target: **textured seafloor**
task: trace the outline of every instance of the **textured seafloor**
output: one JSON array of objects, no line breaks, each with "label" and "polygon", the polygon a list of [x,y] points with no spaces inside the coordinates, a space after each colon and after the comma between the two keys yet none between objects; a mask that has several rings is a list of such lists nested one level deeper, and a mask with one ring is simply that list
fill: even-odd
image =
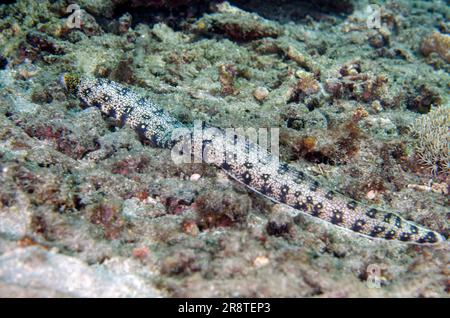
[{"label": "textured seafloor", "polygon": [[[174,165],[168,150],[152,148],[140,141],[131,128],[119,128],[94,108],[83,109],[78,100],[68,95],[57,81],[61,73],[74,71],[127,83],[166,108],[171,114],[187,124],[198,118],[218,127],[280,127],[281,158],[311,174],[329,186],[362,202],[393,208],[404,217],[447,236],[449,231],[448,150],[438,146],[447,145],[448,134],[442,132],[436,113],[448,127],[450,75],[450,10],[444,1],[374,1],[380,10],[380,28],[368,24],[367,1],[236,1],[229,3],[197,1],[80,0],[81,28],[67,26],[69,1],[18,1],[0,8],[0,296],[227,297],[406,297],[447,297],[449,290],[449,245],[423,246],[367,239],[302,216],[292,218],[286,208],[273,204],[232,181],[215,168],[207,165]],[[423,132],[424,120],[432,124]]]}]

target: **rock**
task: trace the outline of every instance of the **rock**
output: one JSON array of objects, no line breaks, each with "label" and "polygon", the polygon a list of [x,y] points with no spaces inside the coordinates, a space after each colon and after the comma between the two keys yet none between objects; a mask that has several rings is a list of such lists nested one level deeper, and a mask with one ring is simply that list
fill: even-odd
[{"label": "rock", "polygon": [[15,96],[17,97],[11,97],[12,101],[12,104],[14,108],[14,111],[18,113],[27,113],[34,114],[38,112],[41,107],[40,105],[27,101],[26,99],[20,96]]},{"label": "rock", "polygon": [[381,134],[386,135],[396,135],[397,133],[397,128],[395,124],[388,118],[380,117],[369,117],[365,119],[365,122],[370,131],[373,133]]},{"label": "rock", "polygon": [[43,33],[35,31],[31,31],[26,35],[26,39],[27,43],[34,47],[36,49],[40,51],[44,51],[56,55],[61,55],[65,53],[64,47],[55,39]]},{"label": "rock", "polygon": [[245,11],[230,5],[227,1],[217,5],[218,13],[206,15],[198,21],[199,31],[203,32],[206,30],[215,33],[223,35],[232,40],[239,42],[247,42],[268,37],[275,38],[283,34],[282,30],[278,25],[259,16]]},{"label": "rock", "polygon": [[166,213],[165,208],[161,203],[149,198],[142,202],[136,198],[132,198],[124,201],[121,213],[124,218],[128,220],[147,219],[163,215]]},{"label": "rock", "polygon": [[191,181],[198,181],[201,177],[201,175],[196,173],[195,173],[191,175],[190,178]]},{"label": "rock", "polygon": [[241,195],[237,195],[228,191],[209,191],[199,196],[195,200],[196,209],[200,219],[198,223],[200,228],[224,227],[234,225],[245,224],[251,206],[251,202],[247,196]]},{"label": "rock", "polygon": [[268,264],[269,264],[270,260],[267,257],[263,256],[257,256],[253,261],[253,265],[257,268],[265,266]]},{"label": "rock", "polygon": [[306,131],[304,132],[309,132],[314,130],[317,129],[326,129],[327,125],[327,119],[321,111],[317,109],[312,110],[314,111],[306,112],[302,112],[299,116],[298,120],[302,122],[301,127]]},{"label": "rock", "polygon": [[3,207],[0,211],[0,236],[5,236],[14,239],[18,239],[26,235],[30,230],[32,219],[32,212],[30,209],[29,203],[26,197],[23,193],[18,192],[16,195],[17,204],[13,206],[9,207]]},{"label": "rock", "polygon": [[172,28],[167,25],[163,23],[159,23],[154,25],[151,31],[152,35],[153,35],[159,40],[162,42],[173,45],[183,43],[184,39],[184,36],[178,32],[175,32]]},{"label": "rock", "polygon": [[266,230],[269,235],[274,236],[278,236],[291,235],[293,226],[293,218],[289,215],[288,211],[284,210],[282,206],[279,205],[275,205],[272,210],[272,214],[269,219],[266,226]]},{"label": "rock", "polygon": [[88,36],[98,35],[102,35],[104,32],[100,25],[99,25],[94,17],[88,13],[83,10],[81,10],[82,14],[81,15],[81,30]]},{"label": "rock", "polygon": [[269,92],[267,88],[263,87],[259,87],[254,90],[253,95],[257,101],[258,100],[260,102],[264,101],[266,99],[269,94]]},{"label": "rock", "polygon": [[124,15],[119,18],[119,23],[118,30],[119,34],[123,34],[127,33],[131,26],[132,22],[132,17],[129,13],[125,13]]},{"label": "rock", "polygon": [[[23,297],[35,296],[40,297],[46,296],[87,297],[160,297],[159,292],[151,287],[141,278],[133,274],[112,272],[103,265],[91,266],[73,257],[63,255],[34,246],[25,248],[13,250],[0,256],[0,296],[13,295]],[[19,286],[27,286],[25,289]]]}]

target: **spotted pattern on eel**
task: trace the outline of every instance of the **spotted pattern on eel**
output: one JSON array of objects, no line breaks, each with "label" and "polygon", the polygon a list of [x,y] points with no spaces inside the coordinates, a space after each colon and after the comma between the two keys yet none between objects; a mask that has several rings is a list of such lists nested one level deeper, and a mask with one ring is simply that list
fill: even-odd
[{"label": "spotted pattern on eel", "polygon": [[[240,154],[238,161],[231,158],[224,158],[230,154],[224,152],[224,144],[216,145],[212,140],[202,141],[202,147],[207,155],[208,163],[212,163],[224,170],[229,176],[245,185],[249,189],[262,195],[275,202],[284,204],[296,210],[357,233],[364,236],[422,244],[438,243],[445,240],[440,234],[406,220],[395,213],[367,206],[346,197],[337,192],[321,186],[316,180],[302,172],[282,162],[274,161],[270,154],[266,153],[263,160],[250,160],[253,151],[261,151],[258,146],[248,142],[227,141],[235,146]],[[173,118],[161,108],[124,85],[109,80],[90,77],[82,77],[75,74],[64,74],[61,78],[62,83],[68,91],[75,94],[85,105],[97,107],[104,113],[123,124],[127,124],[136,130],[139,135],[147,139],[155,146],[165,148],[173,147],[172,133],[174,129],[185,127],[179,122]]]}]

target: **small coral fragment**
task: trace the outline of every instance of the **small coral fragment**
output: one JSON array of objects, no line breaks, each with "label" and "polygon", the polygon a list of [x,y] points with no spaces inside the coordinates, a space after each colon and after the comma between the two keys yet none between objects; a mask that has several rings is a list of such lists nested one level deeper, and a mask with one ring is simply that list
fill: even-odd
[{"label": "small coral fragment", "polygon": [[388,78],[383,74],[376,75],[370,72],[362,73],[361,63],[358,61],[352,61],[340,67],[338,78],[331,78],[326,80],[325,89],[333,98],[346,98],[353,99],[364,102],[371,102],[376,100],[385,98],[388,94],[388,86],[387,88]]},{"label": "small coral fragment", "polygon": [[196,220],[189,219],[187,219],[182,222],[182,229],[184,233],[194,236],[197,236],[199,232],[199,229],[195,221]]},{"label": "small coral fragment", "polygon": [[263,87],[258,87],[253,91],[253,95],[257,101],[258,100],[260,102],[264,101],[267,97],[269,94],[269,92],[267,88]]}]

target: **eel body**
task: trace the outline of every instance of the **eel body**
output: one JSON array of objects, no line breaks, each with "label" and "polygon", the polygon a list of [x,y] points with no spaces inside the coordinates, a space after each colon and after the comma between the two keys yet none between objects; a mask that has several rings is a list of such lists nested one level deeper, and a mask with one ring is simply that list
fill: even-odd
[{"label": "eel body", "polygon": [[[286,164],[273,159],[271,155],[250,142],[244,141],[227,140],[217,143],[212,139],[202,139],[202,150],[206,155],[208,162],[221,168],[230,176],[250,189],[276,202],[287,205],[298,211],[323,220],[332,224],[368,237],[422,244],[438,243],[445,240],[440,234],[404,219],[394,212],[382,210],[371,206],[366,206],[320,185],[316,180],[302,172]],[[67,90],[77,96],[85,105],[98,107],[103,113],[112,117],[122,124],[127,124],[136,130],[138,134],[147,139],[156,147],[170,148],[174,146],[173,132],[178,128],[190,130],[154,103],[138,94],[128,87],[109,80],[90,77],[83,77],[73,74],[64,74],[61,79]],[[237,156],[231,155],[223,149],[232,146]]]}]

